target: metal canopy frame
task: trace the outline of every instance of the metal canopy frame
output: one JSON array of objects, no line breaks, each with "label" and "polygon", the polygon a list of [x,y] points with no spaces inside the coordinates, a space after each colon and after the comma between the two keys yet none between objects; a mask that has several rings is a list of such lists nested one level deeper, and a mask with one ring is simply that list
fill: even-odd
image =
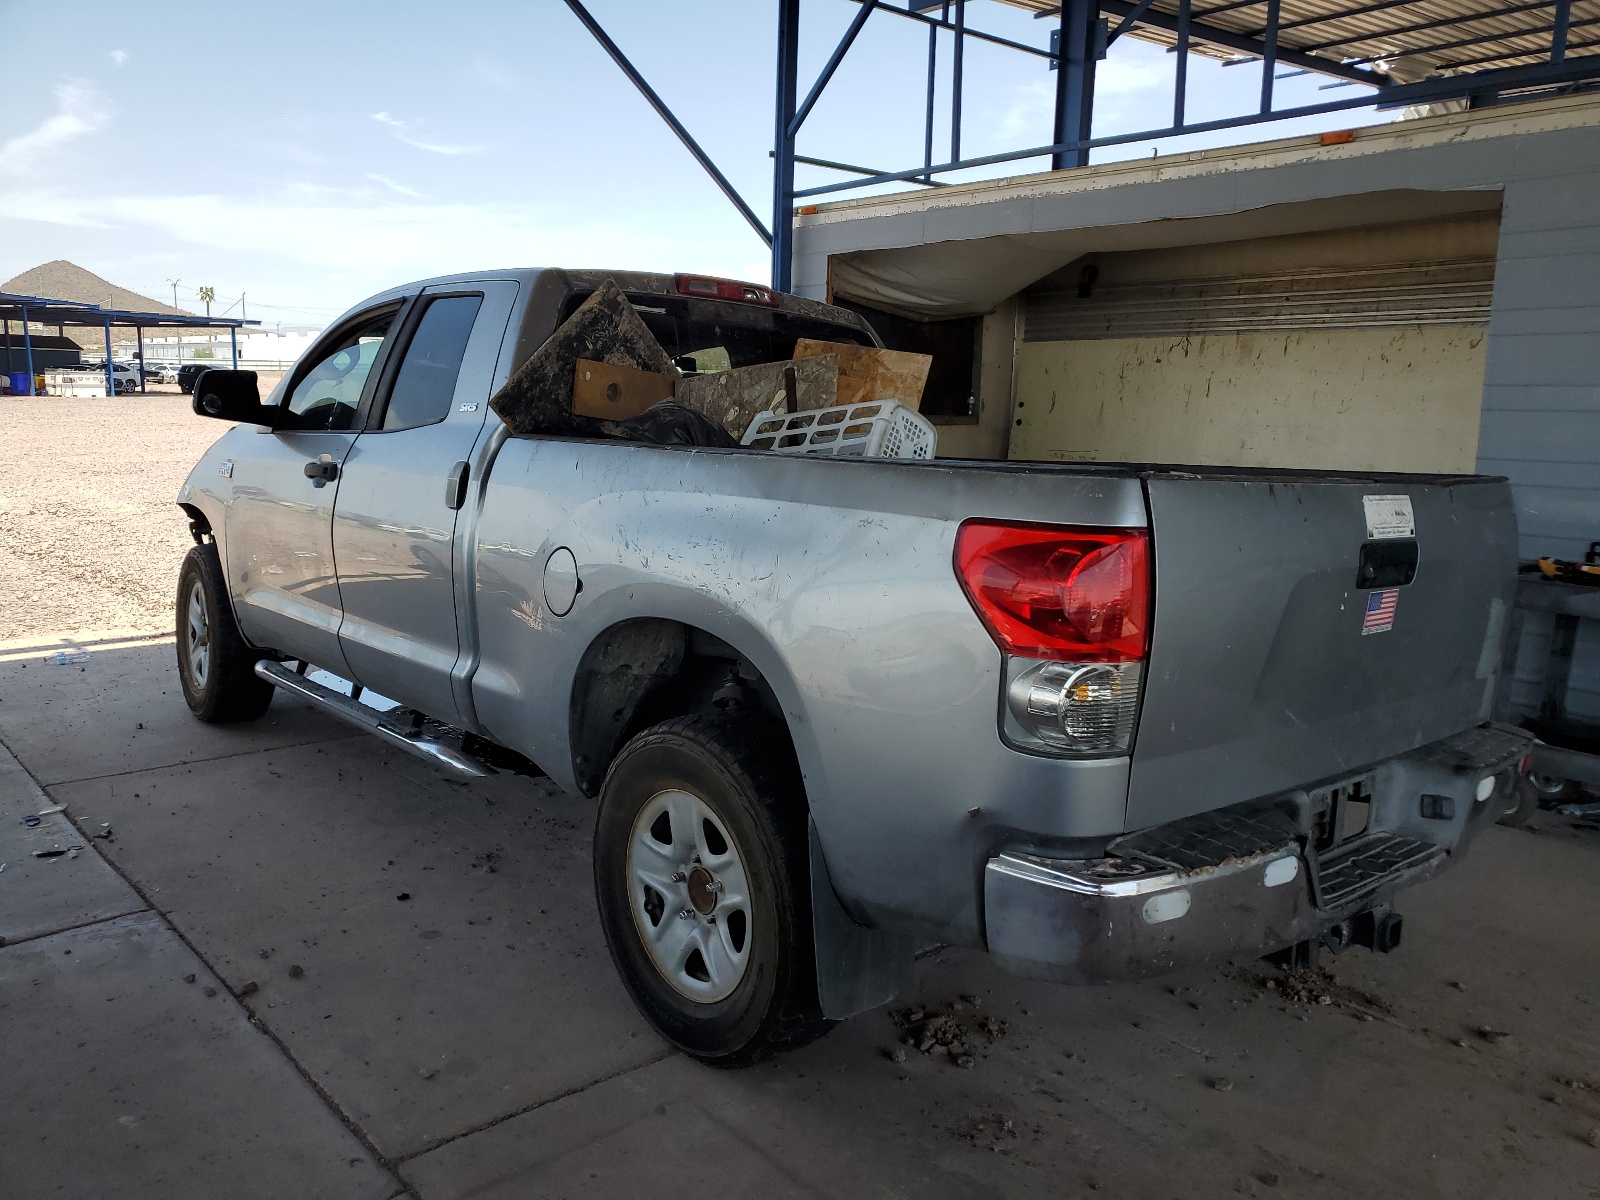
[{"label": "metal canopy frame", "polygon": [[[1406,15],[1401,10],[1442,0],[1228,0],[1196,6],[1193,0],[999,0],[1057,20],[1046,48],[975,29],[967,21],[968,0],[855,0],[858,10],[802,100],[798,68],[801,0],[775,0],[778,16],[772,226],[766,227],[579,0],[565,1],[772,251],[772,285],[778,291],[790,291],[795,202],[878,185],[944,186],[935,176],[1047,156],[1054,170],[1086,166],[1092,149],[1369,107],[1388,108],[1459,100],[1475,107],[1587,88],[1600,80],[1600,39],[1573,40],[1574,31],[1600,25],[1600,17],[1573,18],[1573,0],[1488,0],[1485,8]],[[928,34],[923,160],[918,167],[887,171],[797,153],[796,138],[870,17],[879,12],[923,25]],[[1052,142],[995,154],[963,159],[961,145],[965,43],[971,38],[1045,60],[1057,75]],[[1165,45],[1176,55],[1172,122],[1159,128],[1096,138],[1092,135],[1096,65],[1119,38],[1130,35]],[[1197,122],[1186,119],[1187,63],[1190,52],[1225,58],[1225,65],[1260,63],[1260,89],[1257,110],[1240,116]],[[1286,108],[1274,107],[1275,81],[1308,72],[1329,76],[1333,87],[1364,85],[1371,93]],[[950,151],[947,160],[935,162],[934,138],[941,34],[951,41],[949,80]],[[794,180],[797,163],[853,176],[845,180],[797,190]],[[1440,73],[1408,83],[1386,70],[1399,59],[1417,60]],[[1313,29],[1356,19],[1369,26],[1341,34]],[[1488,30],[1460,27],[1500,21]]]},{"label": "metal canopy frame", "polygon": [[8,368],[13,347],[11,321],[20,321],[27,365],[28,386],[27,395],[35,396],[35,375],[30,322],[58,327],[103,328],[105,337],[107,397],[116,396],[111,336],[112,327],[133,328],[138,332],[137,358],[140,364],[140,390],[144,392],[143,349],[143,331],[147,328],[192,327],[229,329],[232,364],[235,370],[238,365],[237,329],[247,326],[259,326],[261,321],[219,317],[154,313],[106,308],[88,303],[0,292],[0,321],[3,325]]}]

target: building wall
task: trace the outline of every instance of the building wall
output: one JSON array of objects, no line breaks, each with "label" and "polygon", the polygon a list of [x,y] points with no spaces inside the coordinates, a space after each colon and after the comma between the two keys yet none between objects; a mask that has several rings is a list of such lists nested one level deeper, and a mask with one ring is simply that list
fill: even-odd
[{"label": "building wall", "polygon": [[1009,454],[1016,459],[1156,462],[1398,471],[1471,472],[1476,458],[1487,331],[1474,325],[1368,329],[1304,330],[1287,333],[1022,343],[1017,352],[1016,405]]},{"label": "building wall", "polygon": [[[1388,189],[1500,191],[1502,204],[1492,311],[1484,361],[1476,464],[1478,471],[1509,476],[1516,497],[1524,556],[1580,557],[1590,541],[1600,540],[1600,103],[1592,96],[1525,103],[1357,131],[1352,143],[1326,148],[1307,138],[938,189],[930,192],[828,205],[796,223],[795,290],[821,299],[826,292],[830,259],[863,251],[958,245],[973,271],[993,261],[1023,272],[1036,253],[1034,239],[1057,231],[1126,233],[1135,224],[1151,230],[1152,246],[1168,223],[1304,202],[1335,202]],[[1573,667],[1574,714],[1600,716],[1600,635],[1586,622]],[[1541,671],[1549,623],[1530,619],[1522,653],[1518,700],[1531,703]],[[902,256],[895,265],[914,279],[915,261]]]}]

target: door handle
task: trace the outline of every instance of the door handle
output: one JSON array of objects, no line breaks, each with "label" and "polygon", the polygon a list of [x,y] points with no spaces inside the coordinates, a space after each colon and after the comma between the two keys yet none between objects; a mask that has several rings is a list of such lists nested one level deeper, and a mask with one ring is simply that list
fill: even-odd
[{"label": "door handle", "polygon": [[466,460],[455,462],[447,478],[445,490],[445,502],[448,509],[459,510],[465,502],[470,471],[470,465]]},{"label": "door handle", "polygon": [[324,454],[317,459],[306,463],[304,467],[304,476],[313,481],[313,486],[317,488],[325,487],[328,482],[336,480],[339,476],[339,466],[330,455]]}]

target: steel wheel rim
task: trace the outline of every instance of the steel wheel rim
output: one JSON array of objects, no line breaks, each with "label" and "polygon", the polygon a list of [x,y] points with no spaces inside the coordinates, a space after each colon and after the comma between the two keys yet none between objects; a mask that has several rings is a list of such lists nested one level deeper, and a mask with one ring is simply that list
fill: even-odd
[{"label": "steel wheel rim", "polygon": [[209,675],[210,652],[209,637],[209,621],[200,584],[196,582],[190,589],[186,615],[185,644],[191,680],[197,689],[204,689]]},{"label": "steel wheel rim", "polygon": [[748,967],[753,927],[748,876],[737,844],[717,814],[697,796],[681,790],[666,790],[653,795],[638,813],[630,836],[625,869],[630,907],[639,937],[653,965],[674,990],[691,1001],[710,1005],[726,998],[740,985]]}]

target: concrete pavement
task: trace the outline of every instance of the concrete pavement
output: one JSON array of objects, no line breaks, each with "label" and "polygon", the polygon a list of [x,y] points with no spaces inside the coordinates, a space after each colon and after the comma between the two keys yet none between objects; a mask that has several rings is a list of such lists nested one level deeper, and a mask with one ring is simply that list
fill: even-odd
[{"label": "concrete pavement", "polygon": [[[1337,960],[1327,1004],[1284,998],[1255,963],[1120,988],[1064,989],[999,976],[979,953],[946,951],[923,962],[912,1003],[940,1006],[970,996],[1007,1028],[970,1071],[912,1049],[896,1063],[897,1028],[884,1012],[861,1015],[807,1050],[744,1072],[712,1072],[672,1052],[635,1013],[613,972],[592,906],[588,845],[593,806],[539,781],[505,775],[464,785],[280,697],[262,722],[229,730],[200,727],[181,704],[167,642],[105,641],[81,664],[47,665],[38,652],[0,651],[0,743],[0,825],[0,1187],[0,1196],[620,1196],[1076,1196],[1600,1196],[1600,953],[1600,837],[1551,822],[1539,835],[1493,829],[1462,866],[1407,900],[1407,945],[1387,958],[1355,950]],[[33,859],[43,841],[83,847],[75,858]],[[29,828],[23,813],[65,805]]]}]

